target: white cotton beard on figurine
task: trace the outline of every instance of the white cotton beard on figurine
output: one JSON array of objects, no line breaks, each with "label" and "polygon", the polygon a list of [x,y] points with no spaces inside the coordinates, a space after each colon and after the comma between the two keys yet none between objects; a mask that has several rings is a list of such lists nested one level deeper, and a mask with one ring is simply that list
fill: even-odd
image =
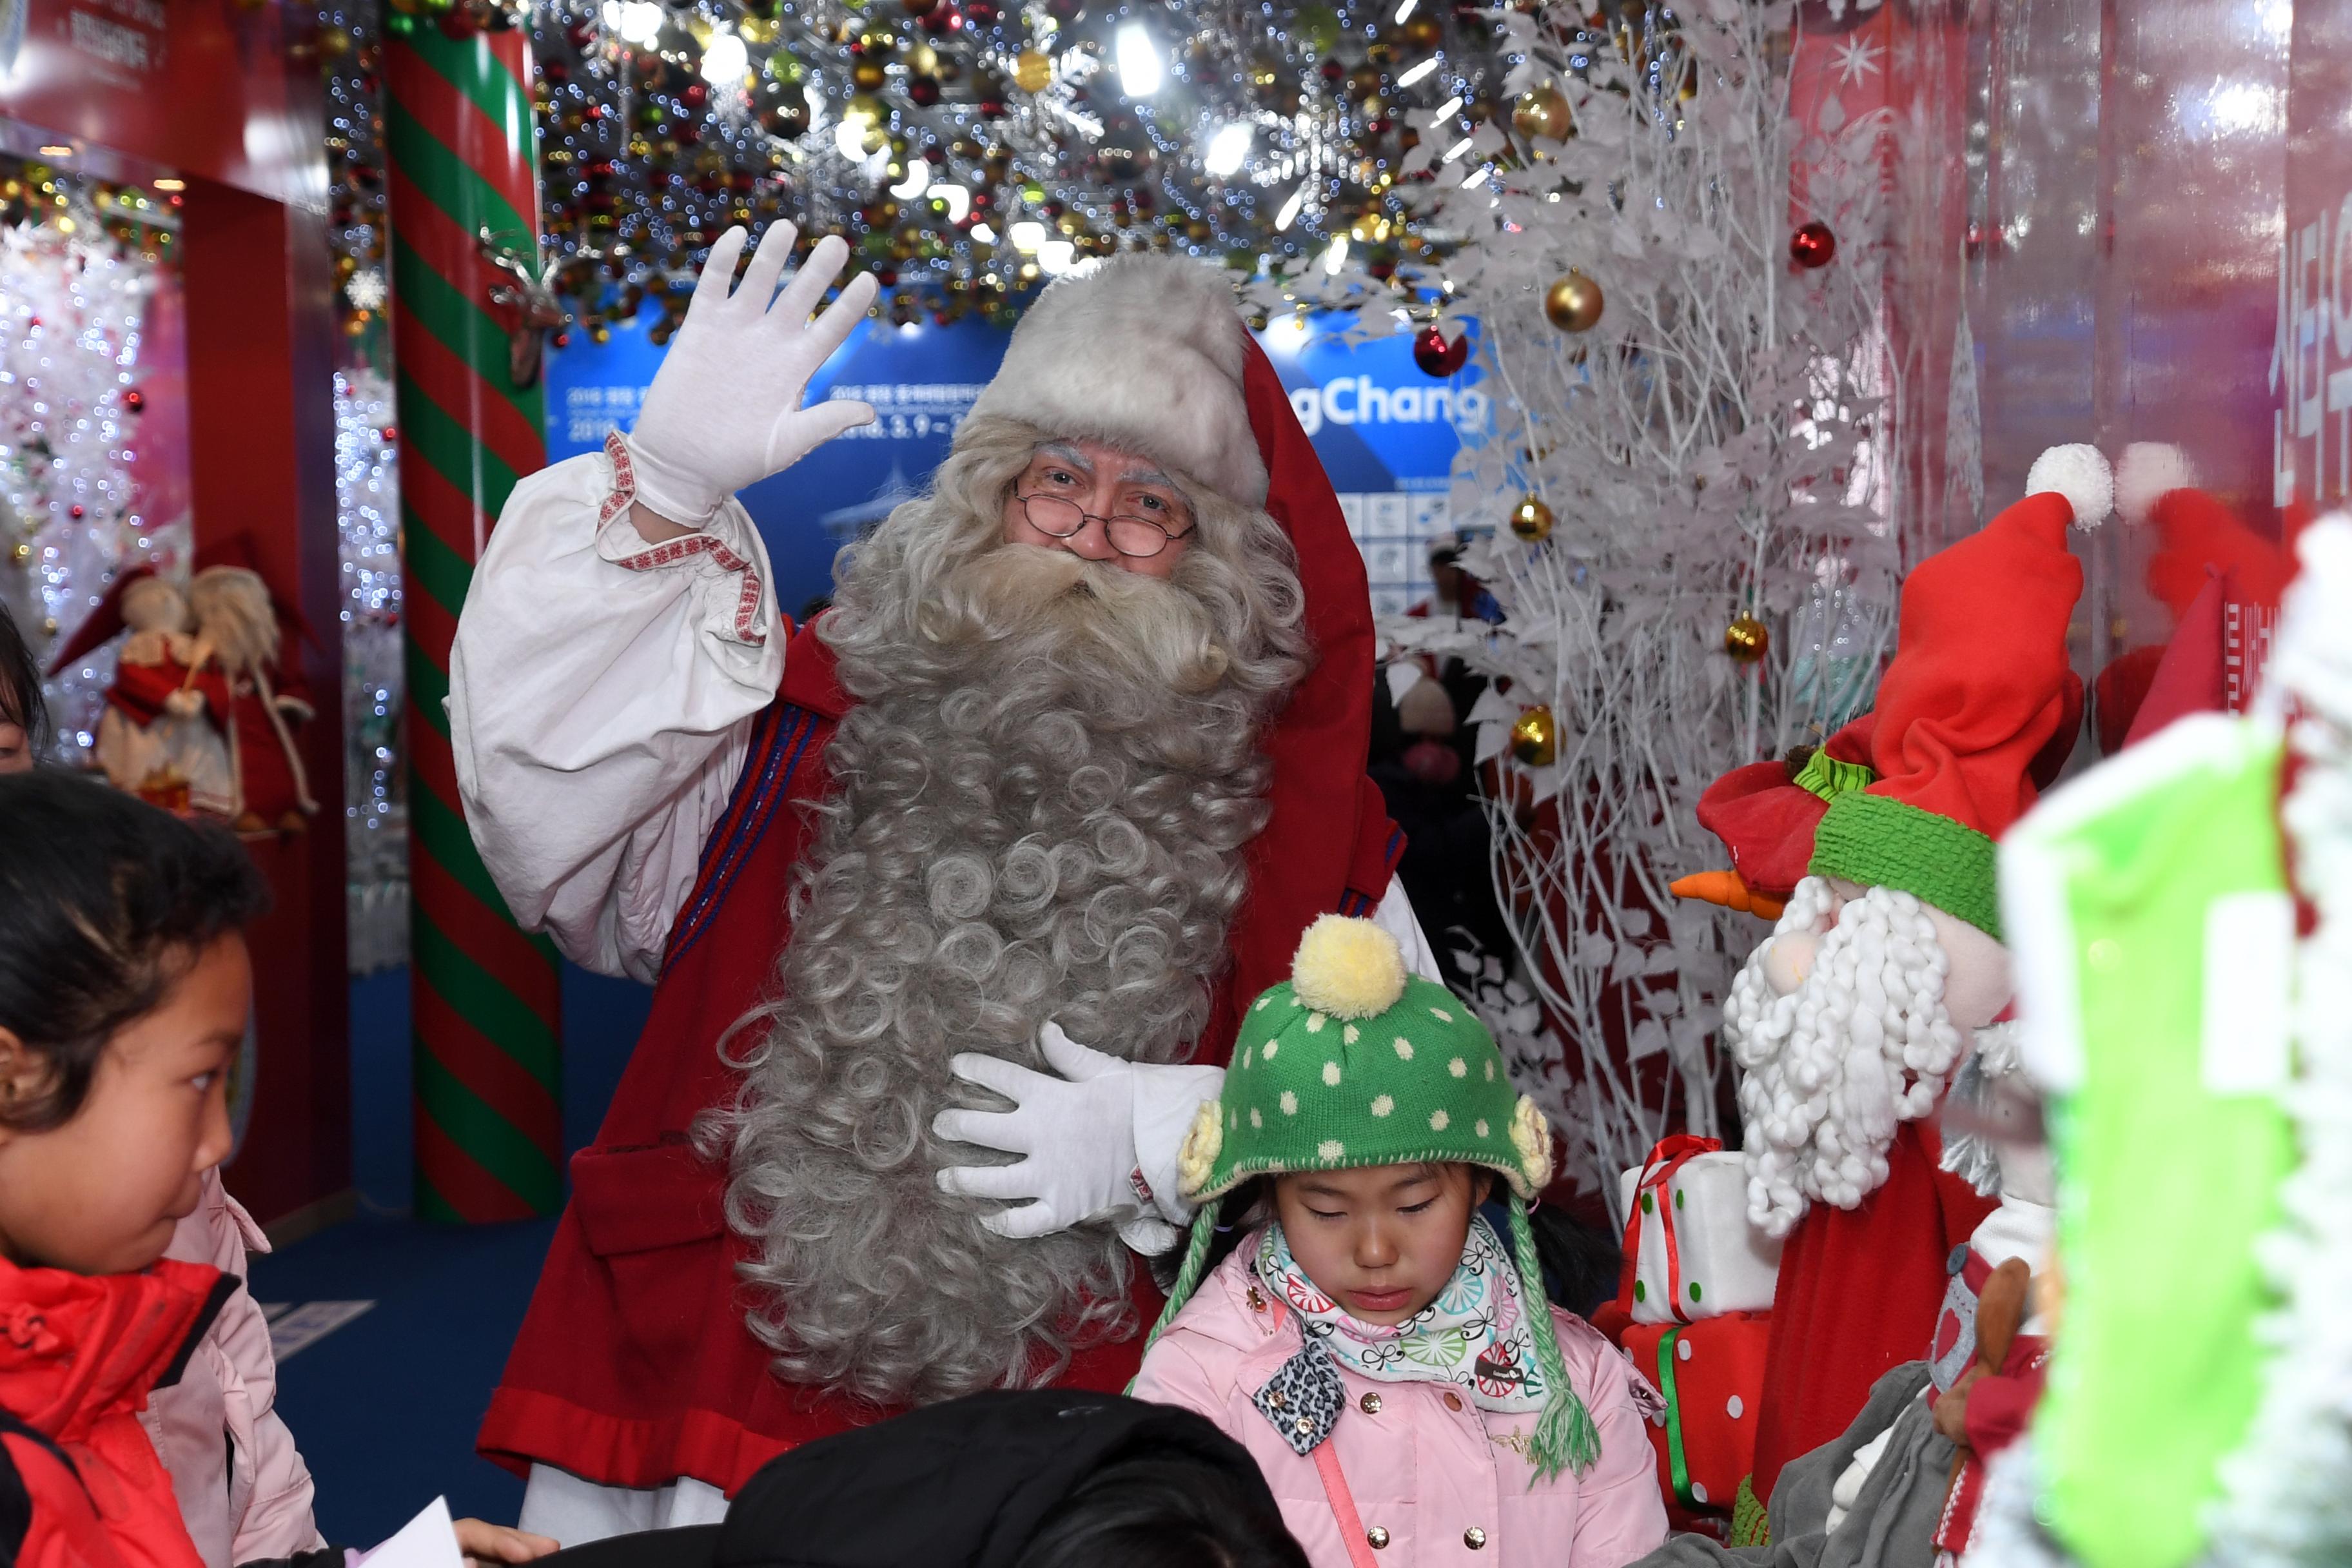
[{"label": "white cotton beard on figurine", "polygon": [[[1743,1073],[1739,1087],[1751,1222],[1774,1237],[1785,1237],[1813,1200],[1851,1210],[1886,1179],[1886,1154],[1898,1124],[1931,1111],[1961,1051],[1964,1037],[1943,1003],[1949,961],[1927,908],[1913,895],[1874,886],[1843,901],[1828,879],[1808,876],[1797,887],[1771,937],[1749,955],[1726,1004],[1727,1038]],[[1808,957],[1801,972],[1776,973],[1774,948],[1787,939]]]},{"label": "white cotton beard on figurine", "polygon": [[704,1146],[729,1158],[728,1219],[751,1247],[747,1321],[783,1380],[891,1405],[1052,1379],[1075,1350],[1133,1328],[1128,1250],[1107,1219],[1034,1237],[1003,1236],[1004,1203],[941,1191],[936,1173],[949,1166],[993,1170],[1003,1156],[939,1134],[940,1111],[996,1109],[950,1072],[954,1058],[973,1053],[1053,1072],[1037,1039],[1049,1019],[1080,1044],[1125,1061],[1170,1063],[1193,1048],[1246,884],[1243,850],[1267,819],[1261,731],[1304,668],[1303,597],[1287,541],[1269,516],[1188,486],[1201,531],[1164,584],[1000,540],[1005,490],[1050,431],[972,415],[927,496],[900,507],[845,563],[834,614],[819,626],[855,698],[826,753],[835,782],[793,896],[794,926],[771,993],[783,998],[747,1018],[730,1048],[745,1074],[739,1105],[703,1126]]}]

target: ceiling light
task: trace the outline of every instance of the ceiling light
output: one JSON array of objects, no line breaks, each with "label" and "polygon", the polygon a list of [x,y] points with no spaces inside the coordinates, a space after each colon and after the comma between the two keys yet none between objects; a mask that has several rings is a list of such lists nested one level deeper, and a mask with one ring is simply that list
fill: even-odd
[{"label": "ceiling light", "polygon": [[740,87],[749,66],[748,49],[742,39],[731,30],[719,30],[713,33],[705,47],[700,68],[700,75],[708,84],[724,89]]},{"label": "ceiling light", "polygon": [[72,155],[75,150],[72,146],[65,144],[45,144],[38,149],[39,155],[49,158],[65,158]]},{"label": "ceiling light", "polygon": [[1066,239],[1048,240],[1039,247],[1037,255],[1040,267],[1048,276],[1058,276],[1069,270],[1076,263],[1076,247],[1074,243]]},{"label": "ceiling light", "polygon": [[1465,100],[1457,95],[1451,98],[1433,111],[1433,121],[1441,121],[1454,115],[1462,109]]},{"label": "ceiling light", "polygon": [[625,42],[643,47],[650,47],[657,41],[665,21],[663,7],[652,0],[622,0],[617,19],[617,30]]},{"label": "ceiling light", "polygon": [[1238,171],[1247,157],[1254,136],[1253,129],[1244,122],[1224,126],[1212,138],[1204,158],[1204,168],[1210,175],[1220,178],[1227,177]]},{"label": "ceiling light", "polygon": [[1393,16],[1392,25],[1402,25],[1417,7],[1418,0],[1402,0]]},{"label": "ceiling light", "polygon": [[1016,249],[1025,254],[1035,254],[1046,241],[1046,231],[1044,224],[1032,220],[1023,220],[1009,226],[1008,234],[1011,242]]},{"label": "ceiling light", "polygon": [[1129,22],[1118,27],[1116,37],[1117,62],[1123,91],[1131,99],[1150,98],[1161,88],[1165,73],[1162,59],[1146,27],[1139,22]]},{"label": "ceiling light", "polygon": [[960,224],[970,211],[970,192],[961,184],[948,183],[932,187],[931,195],[945,204],[947,220],[951,224]]},{"label": "ceiling light", "polygon": [[185,181],[176,177],[159,177],[152,182],[152,187],[159,192],[171,193],[183,192],[185,188]]},{"label": "ceiling light", "polygon": [[1411,87],[1435,71],[1440,62],[1436,55],[1413,66],[1398,77],[1396,84],[1400,89]]},{"label": "ceiling light", "polygon": [[1299,215],[1307,194],[1306,188],[1303,184],[1294,190],[1279,210],[1275,222],[1276,232],[1285,232]]},{"label": "ceiling light", "polygon": [[919,155],[910,159],[903,183],[888,187],[891,195],[901,200],[908,200],[921,196],[929,186],[930,174],[929,163]]},{"label": "ceiling light", "polygon": [[1323,258],[1322,267],[1326,276],[1336,277],[1344,267],[1349,250],[1349,239],[1345,232],[1335,236]]}]

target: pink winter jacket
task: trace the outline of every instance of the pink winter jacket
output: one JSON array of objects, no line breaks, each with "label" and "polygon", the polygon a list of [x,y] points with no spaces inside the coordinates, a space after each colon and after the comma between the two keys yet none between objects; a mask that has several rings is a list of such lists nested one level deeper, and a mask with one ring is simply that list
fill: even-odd
[{"label": "pink winter jacket", "polygon": [[[195,1348],[178,1383],[155,1392],[141,1419],[172,1478],[184,1521],[207,1568],[225,1568],[263,1558],[281,1558],[325,1545],[313,1520],[313,1484],[291,1434],[275,1412],[276,1377],[268,1323],[247,1289],[237,1289]],[[216,1268],[245,1280],[247,1252],[268,1253],[270,1245],[248,1214],[226,1193],[216,1172],[206,1172],[197,1210],[179,1223],[165,1257]]]},{"label": "pink winter jacket", "polygon": [[[1532,1468],[1525,1453],[1537,1416],[1485,1413],[1444,1384],[1375,1382],[1341,1368],[1349,1405],[1329,1437],[1361,1523],[1383,1568],[1621,1568],[1664,1542],[1666,1521],[1636,1390],[1654,1400],[1627,1359],[1584,1321],[1555,1310],[1555,1327],[1570,1381],[1598,1426],[1602,1458],[1584,1477],[1569,1470],[1531,1489]],[[1200,1412],[1244,1446],[1258,1462],[1292,1531],[1317,1568],[1349,1568],[1350,1558],[1312,1456],[1297,1456],[1251,1401],[1303,1342],[1297,1318],[1257,1284],[1250,1264],[1258,1247],[1254,1236],[1211,1274],[1143,1362],[1134,1394]]]}]

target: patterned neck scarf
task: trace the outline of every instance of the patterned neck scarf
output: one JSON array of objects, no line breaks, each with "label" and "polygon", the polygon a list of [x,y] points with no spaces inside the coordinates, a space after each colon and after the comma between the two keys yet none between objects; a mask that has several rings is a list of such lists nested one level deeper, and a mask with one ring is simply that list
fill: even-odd
[{"label": "patterned neck scarf", "polygon": [[1403,1323],[1384,1327],[1364,1324],[1347,1313],[1313,1283],[1295,1261],[1279,1222],[1267,1226],[1255,1259],[1256,1275],[1298,1316],[1308,1342],[1347,1370],[1381,1382],[1437,1382],[1457,1385],[1483,1410],[1503,1413],[1540,1412],[1550,1394],[1538,1357],[1516,1268],[1485,1217],[1474,1215],[1461,1260],[1451,1279],[1429,1305]]}]

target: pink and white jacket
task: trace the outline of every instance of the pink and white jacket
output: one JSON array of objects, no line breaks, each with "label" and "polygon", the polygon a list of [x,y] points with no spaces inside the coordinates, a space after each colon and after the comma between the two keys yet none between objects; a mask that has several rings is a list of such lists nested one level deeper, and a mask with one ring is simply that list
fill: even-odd
[{"label": "pink and white jacket", "polygon": [[[1582,1320],[1554,1310],[1555,1330],[1570,1381],[1598,1426],[1602,1458],[1584,1477],[1566,1469],[1551,1482],[1528,1485],[1534,1472],[1527,1453],[1537,1416],[1484,1412],[1444,1384],[1376,1382],[1341,1366],[1348,1405],[1328,1439],[1374,1558],[1384,1568],[1622,1568],[1664,1542],[1667,1527],[1641,1402],[1657,1398],[1622,1353]],[[1133,1394],[1200,1412],[1244,1446],[1258,1462],[1293,1533],[1317,1568],[1350,1568],[1351,1553],[1313,1457],[1297,1455],[1251,1401],[1304,1342],[1297,1318],[1258,1283],[1251,1265],[1258,1247],[1253,1236],[1210,1275],[1144,1361]]]},{"label": "pink and white jacket", "polygon": [[[247,1289],[231,1294],[174,1384],[154,1391],[140,1419],[170,1474],[182,1517],[206,1568],[228,1568],[257,1559],[285,1558],[325,1545],[313,1519],[313,1483],[289,1430],[275,1412],[276,1377],[268,1323]],[[251,1217],[226,1191],[216,1171],[205,1173],[199,1206],[178,1225],[165,1258],[211,1266],[245,1281],[247,1252],[267,1254],[270,1245]]]}]

